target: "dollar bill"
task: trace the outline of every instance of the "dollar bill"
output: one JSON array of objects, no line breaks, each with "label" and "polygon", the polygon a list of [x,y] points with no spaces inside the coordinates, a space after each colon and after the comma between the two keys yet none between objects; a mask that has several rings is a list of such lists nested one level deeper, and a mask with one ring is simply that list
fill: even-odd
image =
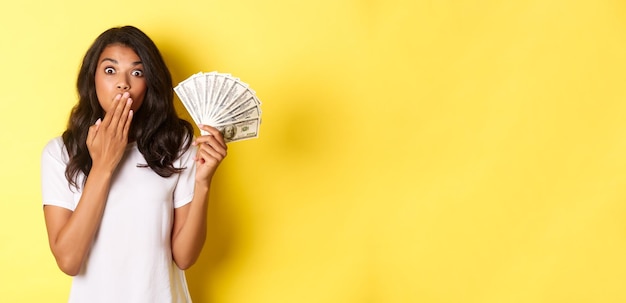
[{"label": "dollar bill", "polygon": [[257,138],[259,131],[260,119],[256,118],[257,119],[253,119],[236,122],[231,124],[227,124],[219,125],[215,126],[222,134],[224,138],[225,142],[239,141],[248,139]]},{"label": "dollar bill", "polygon": [[[214,72],[205,73],[199,72],[181,82],[173,89],[196,124],[206,124],[217,128],[224,136],[227,142],[239,141],[258,137],[262,112],[260,108],[261,102],[257,97],[255,91],[250,88],[248,84],[244,83],[240,79],[229,74]],[[200,131],[203,135],[207,133]]]}]

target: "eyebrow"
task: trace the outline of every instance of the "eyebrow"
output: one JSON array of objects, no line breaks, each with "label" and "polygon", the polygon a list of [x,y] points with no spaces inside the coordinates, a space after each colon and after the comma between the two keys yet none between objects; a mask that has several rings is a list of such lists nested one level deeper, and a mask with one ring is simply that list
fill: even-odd
[{"label": "eyebrow", "polygon": [[[109,61],[115,64],[118,64],[119,66],[119,62],[117,60],[110,58],[103,58],[101,61],[101,63],[107,61]],[[135,66],[143,63],[141,62],[143,61],[137,61],[135,62],[134,62],[130,65]]]}]

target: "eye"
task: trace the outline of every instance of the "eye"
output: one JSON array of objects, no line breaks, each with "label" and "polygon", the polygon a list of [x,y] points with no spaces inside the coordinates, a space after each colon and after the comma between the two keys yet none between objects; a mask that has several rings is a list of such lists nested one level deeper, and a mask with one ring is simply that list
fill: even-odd
[{"label": "eye", "polygon": [[144,75],[143,71],[141,70],[133,70],[131,73],[132,76],[141,77]]},{"label": "eye", "polygon": [[106,67],[104,70],[105,74],[113,74],[115,73],[115,69],[112,67]]}]

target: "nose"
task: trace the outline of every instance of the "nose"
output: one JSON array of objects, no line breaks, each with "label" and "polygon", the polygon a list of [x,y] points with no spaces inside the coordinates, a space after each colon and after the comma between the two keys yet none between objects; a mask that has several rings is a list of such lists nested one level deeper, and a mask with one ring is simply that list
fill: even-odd
[{"label": "nose", "polygon": [[124,77],[120,77],[120,78],[116,86],[118,90],[124,91],[128,91],[130,89],[130,85],[128,80]]}]

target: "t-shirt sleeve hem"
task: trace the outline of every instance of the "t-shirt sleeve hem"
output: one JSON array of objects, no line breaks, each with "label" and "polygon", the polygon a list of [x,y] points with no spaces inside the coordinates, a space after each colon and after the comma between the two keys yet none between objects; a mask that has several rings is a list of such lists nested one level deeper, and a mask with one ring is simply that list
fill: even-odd
[{"label": "t-shirt sleeve hem", "polygon": [[188,204],[192,201],[193,197],[193,194],[192,194],[185,197],[174,202],[174,208],[179,208]]},{"label": "t-shirt sleeve hem", "polygon": [[48,201],[43,202],[43,206],[49,205],[54,206],[61,207],[67,209],[71,211],[74,211],[75,209],[73,204],[65,201],[52,200],[48,200]]}]

